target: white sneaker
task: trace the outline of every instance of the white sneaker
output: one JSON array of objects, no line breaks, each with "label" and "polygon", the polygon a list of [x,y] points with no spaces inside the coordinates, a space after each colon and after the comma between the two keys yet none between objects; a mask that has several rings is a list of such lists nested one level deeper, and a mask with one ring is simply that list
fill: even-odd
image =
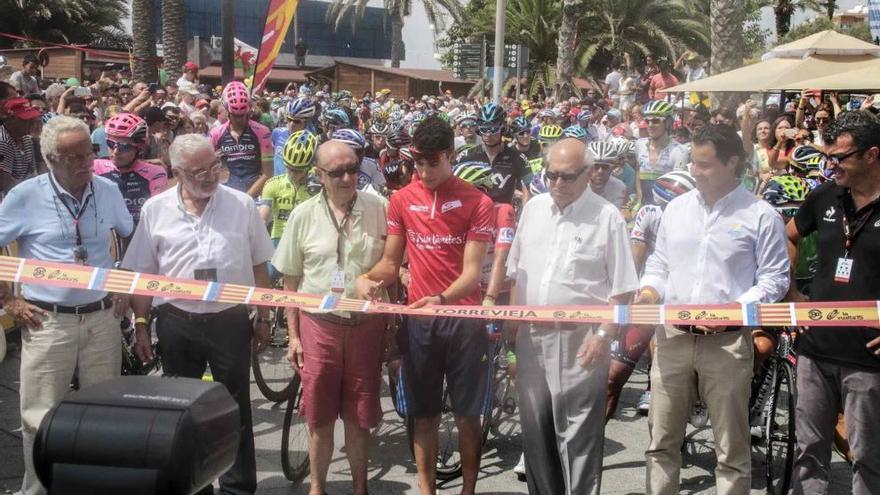
[{"label": "white sneaker", "polygon": [[514,467],[513,471],[521,481],[525,479],[526,473],[526,469],[524,457],[524,453],[521,455],[517,465]]},{"label": "white sneaker", "polygon": [[651,390],[645,390],[640,397],[637,406],[637,412],[642,415],[647,415],[650,408],[651,394]]},{"label": "white sneaker", "polygon": [[707,408],[706,404],[701,400],[697,400],[694,404],[689,420],[690,424],[696,428],[701,428],[705,427],[708,423],[708,419]]}]

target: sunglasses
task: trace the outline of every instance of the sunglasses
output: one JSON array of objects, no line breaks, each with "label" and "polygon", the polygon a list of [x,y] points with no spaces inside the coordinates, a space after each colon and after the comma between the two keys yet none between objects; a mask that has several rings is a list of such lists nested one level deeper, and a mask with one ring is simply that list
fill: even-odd
[{"label": "sunglasses", "polygon": [[490,135],[497,134],[501,132],[502,128],[501,126],[478,126],[478,133],[482,135]]},{"label": "sunglasses", "polygon": [[298,125],[303,125],[307,124],[307,120],[306,119],[292,118],[287,118],[288,122]]},{"label": "sunglasses", "polygon": [[665,123],[665,119],[661,118],[646,118],[645,121],[649,124],[661,124]]},{"label": "sunglasses", "polygon": [[138,147],[134,144],[128,143],[122,143],[107,139],[106,143],[109,150],[114,151],[118,153],[124,153],[128,151],[136,149]]},{"label": "sunglasses", "polygon": [[347,174],[353,176],[357,174],[359,170],[359,164],[354,164],[352,166],[337,170],[330,171],[320,167],[316,167],[330,177],[336,179],[340,178]]},{"label": "sunglasses", "polygon": [[777,208],[777,212],[778,210],[784,218],[793,218],[797,213],[799,208],[797,207],[784,207],[782,208]]},{"label": "sunglasses", "polygon": [[599,170],[607,170],[612,168],[612,165],[608,163],[598,162],[597,162],[593,164],[593,168]]},{"label": "sunglasses", "polygon": [[848,153],[838,154],[831,154],[827,155],[828,163],[836,168],[838,166],[844,161],[857,153],[868,151],[863,149],[858,148]]},{"label": "sunglasses", "polygon": [[518,137],[524,137],[532,135],[530,134],[532,133],[528,130],[522,130],[524,131],[517,132],[515,135]]},{"label": "sunglasses", "polygon": [[578,172],[570,173],[552,172],[548,170],[544,172],[545,180],[549,181],[553,181],[560,180],[564,182],[573,182],[579,178],[587,169],[586,167],[582,167]]}]

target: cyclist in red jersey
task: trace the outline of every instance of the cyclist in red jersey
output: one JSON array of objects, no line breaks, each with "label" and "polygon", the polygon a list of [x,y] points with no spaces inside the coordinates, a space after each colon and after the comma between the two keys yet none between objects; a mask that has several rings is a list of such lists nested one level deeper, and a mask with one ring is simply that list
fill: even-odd
[{"label": "cyclist in red jersey", "polygon": [[250,120],[250,97],[247,89],[240,81],[232,81],[224,88],[222,100],[229,117],[228,121],[210,131],[209,135],[213,145],[222,155],[222,162],[229,172],[227,186],[246,193],[254,198],[258,198],[266,181],[274,175],[274,150],[269,129],[261,124]]},{"label": "cyclist in red jersey", "polygon": [[[411,149],[419,177],[392,195],[388,213],[388,237],[382,259],[371,271],[355,280],[360,297],[371,298],[379,287],[393,283],[397,278],[405,248],[408,256],[410,272],[407,298],[413,307],[450,304],[479,305],[482,299],[479,284],[481,269],[494,228],[494,209],[492,201],[484,193],[452,174],[451,161],[454,155],[454,134],[448,123],[436,117],[430,117],[421,123],[415,132]],[[440,317],[410,317],[396,336],[402,359],[399,386],[400,410],[414,420],[413,446],[418,472],[420,494],[425,495],[436,493],[436,466],[438,447],[438,428],[443,398],[444,377],[458,425],[463,479],[461,494],[473,495],[480,461],[481,439],[480,417],[491,403],[488,398],[492,368],[487,358],[488,343],[483,321],[475,319]]]},{"label": "cyclist in red jersey", "polygon": [[164,167],[138,159],[148,148],[148,134],[146,122],[138,116],[128,113],[120,113],[109,119],[105,125],[108,147],[110,151],[110,159],[96,159],[93,164],[94,173],[109,179],[116,183],[122,194],[129,212],[137,225],[141,208],[147,199],[168,188],[168,178]]}]

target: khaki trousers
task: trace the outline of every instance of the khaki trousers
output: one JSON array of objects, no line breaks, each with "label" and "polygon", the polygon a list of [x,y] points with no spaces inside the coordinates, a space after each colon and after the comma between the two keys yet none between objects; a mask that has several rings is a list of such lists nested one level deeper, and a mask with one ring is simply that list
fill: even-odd
[{"label": "khaki trousers", "polygon": [[21,413],[25,472],[21,492],[26,495],[45,494],[46,490],[36,477],[33,462],[33,446],[36,432],[45,414],[67,394],[75,371],[81,388],[121,375],[121,341],[119,319],[115,317],[111,308],[83,315],[49,313],[40,329],[22,329],[20,405]]},{"label": "khaki trousers", "polygon": [[705,336],[689,334],[670,326],[658,327],[651,373],[652,396],[649,417],[650,443],[646,456],[648,494],[667,495],[678,494],[680,485],[681,451],[689,414],[697,393],[707,406],[716,447],[717,465],[715,471],[718,495],[749,494],[751,482],[750,438],[748,408],[753,368],[753,343],[748,329]]}]

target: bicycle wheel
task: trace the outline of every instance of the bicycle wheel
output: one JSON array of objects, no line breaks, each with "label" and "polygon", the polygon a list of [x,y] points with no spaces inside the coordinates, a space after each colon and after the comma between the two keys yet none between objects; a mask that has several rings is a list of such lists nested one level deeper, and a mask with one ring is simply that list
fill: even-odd
[{"label": "bicycle wheel", "polygon": [[791,480],[792,468],[795,446],[795,406],[796,402],[795,371],[793,365],[785,359],[780,359],[774,370],[773,392],[765,426],[766,434],[765,444],[766,450],[766,492],[771,495],[779,495],[788,493]]},{"label": "bicycle wheel", "polygon": [[252,353],[252,368],[255,382],[260,391],[267,400],[278,403],[282,402],[290,398],[294,390],[296,373],[287,359],[288,338],[286,320],[283,309],[275,308],[273,312],[269,343],[264,351],[260,354]]},{"label": "bicycle wheel", "polygon": [[283,425],[281,453],[282,467],[285,477],[293,483],[299,483],[305,478],[309,471],[310,463],[308,453],[308,427],[304,418],[300,413],[300,407],[302,396],[302,389],[299,385],[299,380],[296,380],[297,388],[296,394],[289,399],[285,413]]},{"label": "bicycle wheel", "polygon": [[458,438],[459,434],[452,409],[448,390],[445,390],[438,435],[437,479],[440,481],[447,481],[461,476],[462,471],[461,460],[458,443]]}]

